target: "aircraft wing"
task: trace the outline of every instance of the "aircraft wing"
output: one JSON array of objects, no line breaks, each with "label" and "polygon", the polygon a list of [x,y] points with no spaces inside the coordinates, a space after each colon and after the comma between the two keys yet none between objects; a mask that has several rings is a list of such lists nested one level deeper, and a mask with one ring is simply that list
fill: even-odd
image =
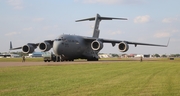
[{"label": "aircraft wing", "polygon": [[[23,45],[22,47],[18,47],[14,48],[12,46],[12,42],[10,42],[10,50],[13,50],[22,49]],[[34,47],[34,48],[38,48],[36,47],[41,43],[27,43],[27,45],[30,45]],[[54,41],[55,40],[46,40],[43,42],[47,42],[51,44],[52,45]]]},{"label": "aircraft wing", "polygon": [[169,42],[169,40],[167,44],[167,45],[163,45],[155,44],[145,43],[135,42],[127,41],[115,40],[101,39],[102,42],[107,43],[112,43],[113,46],[115,42],[116,43],[125,42],[128,44],[132,44],[136,46],[135,47],[138,45],[144,45],[149,46],[153,46],[166,47],[168,46]]},{"label": "aircraft wing", "polygon": [[22,47],[18,47],[14,48],[10,48],[10,50],[13,50],[22,49]]},{"label": "aircraft wing", "polygon": [[161,45],[155,44],[143,43],[135,42],[123,41],[126,42],[129,44],[134,44],[135,46],[140,45],[155,46],[164,47],[166,47],[168,46],[168,44],[166,45]]},{"label": "aircraft wing", "polygon": [[[169,43],[169,41],[168,42],[167,45],[151,44],[150,43],[140,43],[140,42],[122,41],[122,40],[110,40],[111,39],[91,38],[91,37],[85,37],[84,39],[88,41],[98,40],[104,43],[111,43],[112,44],[112,46],[115,46],[116,43],[120,43],[120,42],[126,42],[127,44],[132,44],[135,45],[135,48],[137,45],[146,45],[146,46],[159,46],[159,47],[167,47]],[[170,39],[169,40],[170,40]]]},{"label": "aircraft wing", "polygon": [[54,40],[45,40],[44,42],[38,43],[27,43],[26,45],[19,47],[13,48],[12,46],[12,42],[10,42],[10,50],[23,49],[21,50],[25,53],[33,53],[35,49],[39,46],[39,49],[44,52],[47,51],[48,51],[52,48]]},{"label": "aircraft wing", "polygon": [[[40,44],[38,43],[29,43],[26,45],[31,45],[35,48]],[[12,48],[12,45],[10,45],[10,50],[14,50],[21,49],[23,48],[21,47]]]}]

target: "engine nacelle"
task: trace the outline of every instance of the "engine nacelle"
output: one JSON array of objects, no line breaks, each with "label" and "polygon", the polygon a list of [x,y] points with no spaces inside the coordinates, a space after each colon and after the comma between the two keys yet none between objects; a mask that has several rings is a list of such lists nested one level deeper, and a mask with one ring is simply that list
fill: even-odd
[{"label": "engine nacelle", "polygon": [[96,51],[98,51],[102,49],[103,47],[103,43],[100,41],[96,40],[91,43],[91,48]]},{"label": "engine nacelle", "polygon": [[22,48],[23,53],[33,53],[35,48],[34,49],[33,45],[27,44],[28,45],[24,45]]},{"label": "engine nacelle", "polygon": [[121,52],[125,52],[128,51],[129,47],[129,45],[125,42],[120,42],[118,46],[118,47]]},{"label": "engine nacelle", "polygon": [[44,52],[47,51],[49,51],[52,47],[53,46],[49,43],[47,42],[43,42],[39,44],[39,49]]}]

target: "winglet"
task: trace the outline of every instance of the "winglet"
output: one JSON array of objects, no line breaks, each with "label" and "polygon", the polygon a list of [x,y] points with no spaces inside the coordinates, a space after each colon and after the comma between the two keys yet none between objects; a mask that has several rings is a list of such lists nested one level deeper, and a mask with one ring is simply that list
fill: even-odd
[{"label": "winglet", "polygon": [[10,51],[13,47],[12,46],[12,42],[10,40]]},{"label": "winglet", "polygon": [[168,46],[170,41],[170,37],[166,46],[167,48]]}]

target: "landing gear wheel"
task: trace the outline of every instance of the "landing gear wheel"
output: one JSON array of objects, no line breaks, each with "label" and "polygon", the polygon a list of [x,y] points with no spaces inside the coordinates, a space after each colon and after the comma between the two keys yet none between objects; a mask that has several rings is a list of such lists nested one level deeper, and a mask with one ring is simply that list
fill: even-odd
[{"label": "landing gear wheel", "polygon": [[98,61],[98,58],[90,58],[88,59],[86,60],[88,61]]}]

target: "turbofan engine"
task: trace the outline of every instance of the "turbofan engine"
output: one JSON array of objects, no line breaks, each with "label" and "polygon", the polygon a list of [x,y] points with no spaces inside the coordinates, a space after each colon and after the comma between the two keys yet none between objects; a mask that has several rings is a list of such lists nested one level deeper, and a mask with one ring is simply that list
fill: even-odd
[{"label": "turbofan engine", "polygon": [[47,42],[43,42],[39,44],[39,49],[44,52],[47,51],[49,51],[52,47],[53,46],[49,43]]},{"label": "turbofan engine", "polygon": [[121,52],[125,52],[128,51],[129,47],[129,45],[125,42],[120,42],[118,46],[118,47]]},{"label": "turbofan engine", "polygon": [[28,45],[24,45],[22,48],[23,53],[33,53],[35,48],[34,49],[33,45],[27,44]]},{"label": "turbofan engine", "polygon": [[98,51],[102,49],[103,47],[103,43],[100,41],[96,40],[91,43],[91,48],[96,51],[98,50]]}]

